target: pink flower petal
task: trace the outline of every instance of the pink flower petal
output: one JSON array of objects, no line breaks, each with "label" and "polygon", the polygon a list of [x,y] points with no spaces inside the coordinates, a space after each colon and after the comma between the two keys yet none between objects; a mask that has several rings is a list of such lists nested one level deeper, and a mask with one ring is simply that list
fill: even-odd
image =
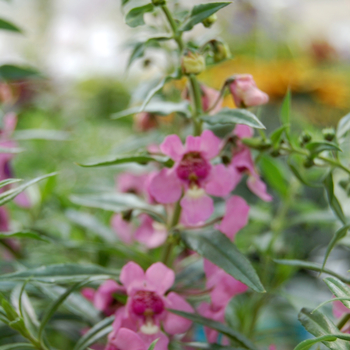
[{"label": "pink flower petal", "polygon": [[143,269],[137,264],[133,262],[128,262],[122,269],[120,275],[120,280],[123,284],[128,290],[135,284],[142,284],[145,278],[145,275]]},{"label": "pink flower petal", "polygon": [[96,291],[92,288],[83,288],[81,291],[81,293],[85,299],[90,300],[88,301],[93,302],[94,296]]},{"label": "pink flower petal", "polygon": [[180,139],[177,135],[168,135],[160,146],[161,152],[168,156],[176,162],[181,160],[184,152],[184,148]]},{"label": "pink flower petal", "polygon": [[173,203],[177,201],[181,197],[182,191],[182,186],[180,181],[175,172],[170,169],[162,169],[159,173],[152,178],[150,182],[149,189],[151,196],[153,196],[157,202],[162,203]]},{"label": "pink flower petal", "polygon": [[112,339],[110,339],[110,343],[115,346],[119,350],[147,350],[148,348],[145,342],[141,339],[139,335],[132,331],[128,329],[124,328],[120,328]]},{"label": "pink flower petal", "polygon": [[[174,314],[170,312],[167,312],[165,320],[163,321],[163,325],[166,332],[172,335],[177,334],[181,334],[187,332],[191,326],[192,322],[184,318]],[[190,304],[184,299],[176,293],[170,292],[166,298],[168,303],[167,307],[171,309],[175,309],[181,311],[190,313],[195,311]]]},{"label": "pink flower petal", "polygon": [[334,317],[339,318],[343,316],[344,314],[348,314],[350,313],[350,309],[345,306],[341,301],[337,300],[333,302],[333,313]]},{"label": "pink flower petal", "polygon": [[112,217],[111,221],[111,225],[113,229],[114,230],[121,241],[127,244],[131,244],[133,241],[133,234],[134,228],[132,223],[125,220],[123,218],[121,214],[114,214]]},{"label": "pink flower petal", "polygon": [[180,203],[183,210],[182,218],[186,224],[191,225],[195,225],[202,222],[206,221],[210,217],[214,210],[213,200],[205,194],[204,190],[200,189],[189,189],[186,193],[184,197],[182,198]]},{"label": "pink flower petal", "polygon": [[152,218],[145,214],[142,215],[141,223],[135,233],[134,238],[141,243],[143,243],[147,248],[152,249],[162,245],[166,241],[167,237],[167,231],[165,226],[159,223],[155,222]]},{"label": "pink flower petal", "polygon": [[234,129],[233,134],[239,137],[240,139],[245,138],[249,138],[253,137],[254,133],[253,129],[250,127],[246,125],[242,124],[237,124]]},{"label": "pink flower petal", "polygon": [[154,342],[157,338],[158,340],[155,346],[154,350],[168,350],[169,340],[167,336],[161,332],[155,333],[157,334],[147,335],[140,332],[138,334],[140,337],[145,343],[148,350],[148,347],[152,344],[153,340]]},{"label": "pink flower petal", "polygon": [[238,196],[232,196],[226,203],[226,211],[223,219],[219,227],[220,231],[224,233],[232,240],[235,236],[238,231],[247,225],[249,216],[249,209],[250,209],[248,205],[244,199]]},{"label": "pink flower petal", "polygon": [[175,275],[174,271],[169,268],[162,263],[158,262],[151,265],[147,270],[145,274],[146,279],[150,286],[152,286],[158,294],[163,295],[174,283],[175,279]]},{"label": "pink flower petal", "polygon": [[1,206],[0,209],[0,232],[5,232],[9,231],[9,216],[7,211],[5,207]]},{"label": "pink flower petal", "polygon": [[240,152],[234,155],[231,165],[235,168],[241,173],[247,172],[251,175],[258,176],[257,171],[256,173],[254,162],[249,148],[245,147],[240,151]]},{"label": "pink flower petal", "polygon": [[205,130],[200,137],[201,138],[200,149],[201,152],[206,159],[211,159],[218,155],[220,151],[222,142],[219,138],[215,136],[213,132],[209,130]]},{"label": "pink flower petal", "polygon": [[16,196],[14,200],[16,204],[20,206],[21,207],[26,208],[30,208],[32,205],[26,193],[24,192],[23,192]]},{"label": "pink flower petal", "polygon": [[266,188],[266,184],[257,176],[250,176],[247,181],[247,185],[250,190],[256,195],[263,200],[267,202],[272,201],[273,197],[269,194],[267,193]]},{"label": "pink flower petal", "polygon": [[94,296],[94,300],[93,301],[95,308],[102,311],[106,311],[113,302],[114,300],[113,293],[123,290],[124,288],[119,285],[116,281],[112,280],[107,280],[98,288]]},{"label": "pink flower petal", "polygon": [[209,182],[205,186],[205,191],[209,194],[214,196],[223,197],[228,195],[234,188],[239,182],[242,176],[232,167],[225,167],[222,163],[217,165],[213,166],[211,171],[210,178]]},{"label": "pink flower petal", "polygon": [[[223,310],[219,310],[219,312],[213,312],[211,308],[211,305],[205,302],[202,302],[197,309],[199,314],[207,318],[212,319],[219,322],[224,322],[224,314]],[[206,336],[209,343],[216,343],[219,333],[216,331],[207,327],[204,327]]]},{"label": "pink flower petal", "polygon": [[199,136],[195,137],[195,136],[190,135],[186,137],[185,149],[184,153],[193,152],[200,152],[201,148],[201,137]]}]

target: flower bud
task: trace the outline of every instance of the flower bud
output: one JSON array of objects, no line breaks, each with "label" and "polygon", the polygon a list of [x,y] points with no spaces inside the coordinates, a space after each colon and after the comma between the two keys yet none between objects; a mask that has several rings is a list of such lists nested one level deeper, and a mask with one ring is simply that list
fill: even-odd
[{"label": "flower bud", "polygon": [[305,168],[311,168],[314,164],[314,162],[312,158],[307,158],[304,162],[303,164]]},{"label": "flower bud", "polygon": [[212,15],[202,21],[202,23],[206,28],[210,28],[216,21],[217,19],[217,15],[215,14]]},{"label": "flower bud", "polygon": [[203,56],[197,53],[189,52],[187,54],[182,57],[182,72],[185,74],[198,74],[204,71],[206,65],[205,64],[205,60]]},{"label": "flower bud", "polygon": [[152,0],[153,5],[156,6],[164,6],[166,4],[166,0]]},{"label": "flower bud", "polygon": [[252,76],[248,74],[241,74],[235,76],[231,79],[230,79],[228,84],[235,103],[238,108],[243,108],[253,106],[261,105],[267,103],[269,99],[268,95],[262,91],[258,89],[254,80]]},{"label": "flower bud", "polygon": [[220,41],[216,40],[212,40],[209,42],[212,48],[214,61],[217,63],[227,59],[231,58],[231,53],[229,47],[224,43]]},{"label": "flower bud", "polygon": [[312,136],[307,132],[302,132],[302,134],[300,136],[300,144],[303,145],[311,141],[312,140]]},{"label": "flower bud", "polygon": [[335,137],[335,132],[334,128],[325,128],[327,129],[323,129],[322,131],[324,139],[328,141],[332,141]]},{"label": "flower bud", "polygon": [[135,130],[143,132],[148,131],[157,128],[158,124],[156,117],[154,114],[146,112],[140,112],[134,116],[134,120]]}]

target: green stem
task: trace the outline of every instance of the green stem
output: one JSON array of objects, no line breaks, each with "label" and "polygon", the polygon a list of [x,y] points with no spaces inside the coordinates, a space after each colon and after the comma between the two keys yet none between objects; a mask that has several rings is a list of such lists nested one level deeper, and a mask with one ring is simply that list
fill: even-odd
[{"label": "green stem", "polygon": [[225,82],[220,91],[220,93],[217,99],[213,105],[205,112],[208,113],[209,113],[216,108],[223,96],[227,86],[227,82]]},{"label": "green stem", "polygon": [[174,19],[169,9],[166,5],[162,5],[161,8],[165,15],[169,23],[172,30],[174,36],[174,40],[177,42],[180,52],[182,52],[184,47],[184,45],[182,39],[182,33],[178,31],[178,29]]},{"label": "green stem", "polygon": [[350,319],[350,314],[346,314],[339,322],[337,325],[337,327],[340,331]]},{"label": "green stem", "polygon": [[194,125],[194,136],[198,136],[201,135],[202,129],[202,124],[200,120],[199,121],[198,116],[202,114],[202,99],[200,87],[195,75],[191,74],[189,77],[192,98],[194,103],[193,109],[192,118]]}]

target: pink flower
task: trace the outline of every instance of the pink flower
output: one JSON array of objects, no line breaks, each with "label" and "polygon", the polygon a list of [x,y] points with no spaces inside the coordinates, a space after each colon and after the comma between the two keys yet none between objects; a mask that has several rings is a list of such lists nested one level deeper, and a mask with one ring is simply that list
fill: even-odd
[{"label": "pink flower", "polygon": [[213,110],[211,110],[209,114],[214,115],[212,114],[216,114],[222,107],[222,104],[223,100],[220,96],[220,91],[218,91],[207,86],[203,84],[201,85],[202,99],[202,103],[203,111],[206,112],[215,105],[216,101],[220,98],[220,99]]},{"label": "pink flower", "polygon": [[126,193],[130,193],[135,194],[139,196],[143,196],[145,193],[145,185],[148,175],[149,174],[134,175],[136,174],[128,173],[126,172],[119,175],[116,182],[117,184],[117,189],[119,192]]},{"label": "pink flower", "polygon": [[233,240],[237,232],[241,229],[247,225],[249,216],[249,210],[250,208],[244,199],[238,196],[232,196],[226,203],[226,209],[225,214],[218,228],[222,232],[228,236],[232,240]]},{"label": "pink flower", "polygon": [[159,262],[152,265],[144,272],[140,266],[133,262],[130,262],[121,269],[120,280],[126,289],[128,299],[125,307],[119,309],[115,316],[115,320],[113,324],[114,333],[123,328],[127,328],[137,332],[142,339],[150,338],[151,342],[162,334],[160,330],[161,322],[165,332],[172,335],[185,333],[191,326],[191,322],[183,318],[169,312],[165,309],[175,309],[187,312],[193,312],[193,308],[180,296],[172,291],[165,296],[166,291],[173,285],[175,278],[174,272],[163,264]]},{"label": "pink flower", "polygon": [[149,347],[154,340],[159,339],[155,346],[155,350],[168,350],[168,345],[169,341],[167,337],[162,333],[156,336],[145,336],[126,328],[121,328],[116,331],[114,331],[109,335],[108,340],[108,344],[105,350],[148,350]]},{"label": "pink flower", "polygon": [[234,180],[235,173],[232,167],[227,169],[223,164],[211,165],[210,160],[219,154],[221,146],[221,140],[214,135],[211,131],[205,130],[202,135],[197,137],[191,136],[187,137],[185,146],[182,145],[180,138],[176,135],[167,136],[160,146],[162,152],[174,160],[175,164],[171,169],[164,168],[151,179],[149,189],[150,193],[158,203],[173,203],[177,201],[182,197],[180,203],[183,210],[182,217],[189,225],[195,225],[206,220],[210,217],[214,210],[213,201],[208,195],[223,197],[229,194],[234,187],[235,179]]},{"label": "pink flower", "polygon": [[264,104],[268,102],[269,98],[267,94],[258,89],[252,75],[246,74],[241,74],[233,77],[233,81],[229,84],[229,88],[233,97],[235,104],[238,108],[254,106],[260,105]]},{"label": "pink flower", "polygon": [[255,168],[255,165],[251,153],[250,149],[241,142],[240,139],[252,137],[253,131],[249,126],[243,125],[238,125],[235,127],[234,134],[238,137],[237,144],[238,148],[235,150],[231,164],[236,174],[235,179],[239,179],[238,182],[239,182],[244,173],[248,174],[247,186],[252,192],[265,201],[272,201],[273,197],[266,192],[266,185],[261,179]]},{"label": "pink flower", "polygon": [[[199,313],[205,317],[224,323],[225,321],[225,308],[233,296],[246,292],[248,288],[246,285],[229,275],[224,271],[206,259],[204,261],[204,269],[207,279],[206,288],[211,290],[210,294],[211,298],[211,303],[202,302],[198,309]],[[218,332],[208,328],[204,328],[209,342],[212,343],[217,342]]]},{"label": "pink flower", "polygon": [[146,112],[142,112],[137,114],[134,116],[135,130],[143,132],[148,131],[157,128],[158,124],[156,117],[154,114]]},{"label": "pink flower", "polygon": [[339,318],[343,316],[345,314],[350,313],[350,309],[345,306],[340,300],[337,300],[333,302],[333,313],[334,317]]},{"label": "pink flower", "polygon": [[115,214],[112,218],[111,223],[112,227],[122,241],[127,244],[132,244],[135,240],[145,245],[147,248],[152,249],[162,245],[166,241],[167,237],[167,231],[166,226],[152,219],[149,215],[145,214],[139,215],[139,224],[136,228],[133,223],[129,221],[123,219],[122,214]]},{"label": "pink flower", "polygon": [[5,232],[9,231],[9,216],[7,211],[2,205],[0,208],[0,232]]},{"label": "pink flower", "polygon": [[119,308],[123,305],[115,299],[114,294],[126,295],[125,288],[119,285],[116,281],[112,280],[108,280],[101,284],[97,291],[91,288],[84,288],[81,292],[85,298],[93,303],[95,308],[103,312],[107,316],[114,314],[118,308]]}]

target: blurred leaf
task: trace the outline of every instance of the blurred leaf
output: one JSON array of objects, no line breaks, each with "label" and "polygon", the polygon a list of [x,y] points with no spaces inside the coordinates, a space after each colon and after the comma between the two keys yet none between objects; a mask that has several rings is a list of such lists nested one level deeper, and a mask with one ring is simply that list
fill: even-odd
[{"label": "blurred leaf", "polygon": [[13,134],[13,139],[18,140],[41,140],[62,141],[67,141],[71,138],[70,137],[69,133],[62,131],[57,130],[35,129],[26,129],[28,130],[15,131],[14,136]]},{"label": "blurred leaf", "polygon": [[[189,117],[190,112],[189,108],[190,106],[188,101],[182,101],[177,103],[166,101],[151,101],[144,109],[145,112],[151,113],[162,116],[166,116],[172,113],[176,112],[181,113]],[[110,117],[113,119],[119,119],[133,114],[142,112],[139,107],[133,107],[115,114]]]},{"label": "blurred leaf", "polygon": [[164,85],[170,81],[174,79],[179,79],[181,76],[181,72],[178,70],[173,73],[172,74],[165,77],[153,88],[149,90],[149,91],[143,102],[142,106],[140,107],[140,111],[144,111],[146,107],[154,95],[156,94],[163,89]]},{"label": "blurred leaf", "polygon": [[[300,322],[305,328],[308,332],[317,337],[327,335],[331,335],[335,336],[339,335],[343,336],[343,335],[330,319],[318,311],[313,312],[309,309],[303,308],[300,312],[298,317]],[[350,350],[350,343],[339,340],[334,342],[322,341],[322,343],[332,350]]]},{"label": "blurred leaf", "polygon": [[112,324],[114,320],[114,316],[111,316],[104,319],[98,323],[93,327],[85,334],[82,336],[76,344],[73,350],[84,350],[89,346],[95,343],[96,341],[105,336],[113,330],[112,325]]},{"label": "blurred leaf", "polygon": [[261,129],[265,129],[265,127],[255,115],[249,111],[244,109],[231,109],[226,107],[221,109],[218,113],[212,116],[204,116],[200,117],[200,119],[211,125],[222,124],[242,124]]},{"label": "blurred leaf", "polygon": [[283,135],[286,129],[289,128],[289,125],[284,125],[282,126],[274,131],[273,131],[269,137],[275,149],[276,148],[279,146],[279,145]]},{"label": "blurred leaf", "polygon": [[264,178],[271,187],[275,190],[284,198],[288,196],[290,184],[283,171],[283,166],[280,161],[263,155],[260,159],[259,164],[263,174]]},{"label": "blurred leaf", "polygon": [[15,154],[21,153],[25,150],[22,148],[14,148],[0,147],[0,153],[4,153]]},{"label": "blurred leaf", "polygon": [[144,56],[146,49],[152,47],[152,48],[156,48],[160,47],[159,42],[164,41],[166,41],[172,39],[172,36],[168,35],[158,35],[160,36],[148,38],[146,41],[136,43],[132,52],[129,59],[127,67],[131,67],[130,66],[135,60],[140,58]]},{"label": "blurred leaf", "polygon": [[38,71],[33,68],[26,67],[22,67],[9,64],[5,64],[5,65],[0,66],[0,81],[4,81],[21,80],[31,78],[40,77],[40,75]]},{"label": "blurred leaf", "polygon": [[238,348],[230,346],[225,346],[217,344],[201,343],[197,342],[194,342],[190,343],[180,343],[182,344],[189,347],[190,348],[195,348],[207,350],[237,350]]},{"label": "blurred leaf", "polygon": [[1,233],[0,231],[0,240],[3,239],[15,238],[20,239],[24,238],[25,239],[32,239],[37,240],[48,243],[50,240],[43,236],[35,232],[27,231],[19,231],[17,232],[12,232],[14,233],[9,232]]},{"label": "blurred leaf", "polygon": [[[327,285],[331,291],[336,297],[341,298],[350,298],[350,287],[339,280],[333,277],[328,277],[324,279],[324,280]],[[346,301],[345,300],[341,301],[347,308],[350,308],[350,301]]]},{"label": "blurred leaf", "polygon": [[331,208],[341,222],[345,225],[347,224],[347,220],[343,212],[341,205],[338,200],[334,193],[334,189],[333,176],[332,172],[329,172],[329,173],[325,178],[323,182],[327,193],[328,202]]},{"label": "blurred leaf", "polygon": [[4,205],[5,204],[13,199],[27,188],[32,185],[46,178],[53,176],[54,176],[58,173],[52,173],[45,175],[41,176],[29,181],[28,182],[13,189],[11,189],[0,194],[0,206]]},{"label": "blurred leaf", "polygon": [[114,270],[106,269],[96,265],[63,264],[56,264],[54,265],[49,265],[8,274],[4,274],[0,276],[0,280],[8,281],[11,280],[25,280],[29,278],[33,281],[45,282],[50,283],[55,283],[65,281],[79,281],[91,276],[106,276],[107,278],[110,276],[116,277],[120,274],[118,270]]},{"label": "blurred leaf", "polygon": [[159,338],[155,340],[154,340],[149,347],[148,350],[154,350],[155,346],[159,340]]},{"label": "blurred leaf", "polygon": [[36,348],[32,345],[28,343],[18,343],[16,344],[8,344],[0,346],[0,350],[21,350],[34,349]]},{"label": "blurred leaf", "polygon": [[153,4],[149,3],[149,4],[134,8],[128,12],[125,18],[125,20],[126,24],[133,28],[145,24],[144,19],[143,17],[146,12],[152,12],[154,8]]},{"label": "blurred leaf", "polygon": [[12,23],[8,21],[1,18],[0,19],[0,29],[5,30],[11,31],[19,33],[22,33],[22,30]]},{"label": "blurred leaf", "polygon": [[222,323],[206,318],[194,313],[189,313],[173,309],[169,309],[169,311],[175,314],[183,317],[190,320],[195,323],[205,326],[217,331],[222,334],[228,337],[234,341],[240,347],[253,350],[257,350],[257,347],[248,339],[245,336]]},{"label": "blurred leaf", "polygon": [[347,134],[350,129],[350,113],[347,114],[347,115],[340,119],[340,120],[337,127],[337,137],[339,141],[342,138]]},{"label": "blurred leaf", "polygon": [[214,2],[212,3],[207,3],[194,6],[189,16],[179,29],[181,31],[188,31],[192,29],[195,25],[201,22],[205,19],[209,17],[221,9],[225,7],[230,4],[232,3],[230,2]]},{"label": "blurred leaf", "polygon": [[236,247],[224,234],[218,231],[196,232],[188,232],[181,232],[181,237],[189,249],[193,250],[216,265],[235,278],[259,293],[265,292],[264,288],[261,283],[259,278],[250,262]]},{"label": "blurred leaf", "polygon": [[317,142],[311,142],[306,144],[305,148],[309,150],[311,153],[311,157],[314,158],[320,153],[324,151],[338,151],[342,152],[342,151],[335,143],[324,141],[319,141]]},{"label": "blurred leaf", "polygon": [[7,179],[0,181],[0,188],[1,188],[10,184],[18,182],[23,181],[22,179]]},{"label": "blurred leaf", "polygon": [[290,131],[290,121],[291,101],[291,92],[289,87],[287,91],[287,92],[282,104],[281,111],[281,120],[282,124],[287,126],[285,130],[285,133],[288,140],[291,144]]},{"label": "blurred leaf", "polygon": [[287,162],[289,167],[297,179],[303,184],[310,187],[323,187],[321,184],[310,182],[305,179],[304,178],[300,173],[298,168],[296,164],[293,162],[291,158],[290,159],[289,157]]},{"label": "blurred leaf", "polygon": [[347,233],[350,228],[350,224],[343,227],[336,231],[336,232],[332,238],[327,248],[324,259],[322,267],[323,268],[325,267],[327,260],[332,250],[339,241],[346,236]]},{"label": "blurred leaf", "polygon": [[306,269],[314,271],[322,272],[333,276],[337,278],[346,283],[350,283],[350,278],[346,277],[340,275],[335,272],[328,269],[322,269],[322,265],[314,263],[300,260],[284,259],[274,259],[274,262],[285,265],[297,267],[302,269]]},{"label": "blurred leaf", "polygon": [[69,220],[70,220],[76,224],[85,228],[96,234],[100,237],[105,241],[110,243],[114,243],[118,241],[115,233],[110,228],[106,226],[98,220],[95,216],[90,214],[77,211],[78,210],[68,209],[65,213]]},{"label": "blurred leaf", "polygon": [[128,163],[136,163],[141,165],[145,165],[149,163],[150,162],[156,162],[168,167],[171,167],[174,163],[170,158],[162,156],[152,156],[145,154],[147,155],[137,155],[131,156],[119,157],[109,160],[98,161],[96,162],[83,164],[77,163],[79,166],[84,167],[97,167],[110,166]]},{"label": "blurred leaf", "polygon": [[126,193],[101,193],[103,194],[81,195],[76,195],[70,196],[70,199],[74,204],[90,207],[116,212],[121,212],[127,210],[133,209],[137,209],[146,213],[147,213],[153,217],[156,216],[161,222],[163,219],[157,211],[157,207],[151,205],[147,203],[135,195]]},{"label": "blurred leaf", "polygon": [[316,338],[310,339],[305,340],[298,344],[294,349],[295,350],[307,350],[315,344],[319,342],[330,341],[335,341],[337,338],[333,335],[325,335]]}]

